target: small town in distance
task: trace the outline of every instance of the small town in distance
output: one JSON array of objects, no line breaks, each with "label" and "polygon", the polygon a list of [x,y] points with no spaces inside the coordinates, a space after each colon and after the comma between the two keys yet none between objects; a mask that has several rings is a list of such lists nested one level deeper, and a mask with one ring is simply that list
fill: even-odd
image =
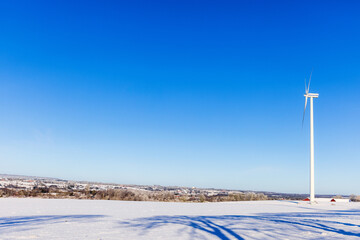
[{"label": "small town in distance", "polygon": [[[121,200],[126,200],[149,201],[153,200],[162,201],[203,202],[207,201],[211,202],[232,201],[267,200],[302,200],[307,201],[308,194],[297,194],[242,190],[215,189],[211,188],[184,187],[176,186],[144,185],[121,184],[66,180],[54,178],[13,175],[2,174],[0,177],[0,197],[31,197],[54,198],[94,199]],[[325,201],[329,200],[338,201],[360,201],[360,196],[352,195],[317,195],[319,201]]]}]

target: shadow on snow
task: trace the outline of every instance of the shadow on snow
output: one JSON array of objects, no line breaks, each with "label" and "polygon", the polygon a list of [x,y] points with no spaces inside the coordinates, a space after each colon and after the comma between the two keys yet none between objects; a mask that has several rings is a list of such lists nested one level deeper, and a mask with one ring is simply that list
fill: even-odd
[{"label": "shadow on snow", "polygon": [[[349,218],[360,223],[360,210],[351,210],[349,211],[335,211],[299,213],[264,214],[252,215],[232,215],[210,216],[157,216],[146,218],[141,218],[119,223],[125,227],[134,227],[142,230],[141,234],[145,234],[153,229],[174,224],[186,227],[180,231],[184,234],[186,230],[190,238],[201,238],[206,239],[206,236],[215,237],[222,240],[251,238],[255,239],[272,238],[280,238],[291,237],[300,238],[303,233],[314,234],[318,237],[324,237],[328,234],[338,237],[352,236],[360,238],[360,224],[349,223]],[[310,236],[303,235],[306,237],[314,237],[314,235]]]},{"label": "shadow on snow", "polygon": [[4,217],[0,218],[0,231],[3,229],[14,228],[12,227],[21,226],[19,227],[26,226],[26,227],[30,226],[42,224],[52,224],[62,222],[63,222],[86,221],[92,219],[104,217],[104,215],[39,215],[35,216],[22,216],[8,217]]}]

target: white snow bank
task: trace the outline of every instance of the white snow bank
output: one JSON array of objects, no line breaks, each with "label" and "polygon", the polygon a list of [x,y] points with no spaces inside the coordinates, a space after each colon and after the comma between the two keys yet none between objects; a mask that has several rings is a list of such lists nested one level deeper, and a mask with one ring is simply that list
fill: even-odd
[{"label": "white snow bank", "polygon": [[213,203],[174,203],[79,200],[21,199],[9,198],[0,200],[0,239],[315,239],[360,239],[360,203],[322,203],[311,205],[305,202],[277,201]]}]

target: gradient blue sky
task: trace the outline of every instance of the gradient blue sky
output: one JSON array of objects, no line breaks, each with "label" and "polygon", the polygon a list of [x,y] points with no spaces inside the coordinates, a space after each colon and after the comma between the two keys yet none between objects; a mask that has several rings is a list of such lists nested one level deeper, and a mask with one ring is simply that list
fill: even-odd
[{"label": "gradient blue sky", "polygon": [[302,130],[301,124],[304,101],[304,80],[314,68],[311,90],[321,95],[315,102],[315,149],[316,193],[360,194],[358,182],[360,169],[360,22],[358,1],[277,2],[261,1],[8,1],[1,1],[0,8],[0,173],[46,176],[78,180],[86,180],[134,184],[157,184],[306,193],[309,185],[309,113]]}]

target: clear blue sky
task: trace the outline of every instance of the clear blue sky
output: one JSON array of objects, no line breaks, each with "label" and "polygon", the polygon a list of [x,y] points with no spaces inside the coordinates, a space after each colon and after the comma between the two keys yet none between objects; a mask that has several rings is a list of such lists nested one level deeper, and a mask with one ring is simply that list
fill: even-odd
[{"label": "clear blue sky", "polygon": [[358,179],[360,167],[360,27],[359,4],[355,1],[278,2],[260,1],[112,1],[2,1],[0,7],[0,173],[46,176],[78,180],[86,180],[134,184],[153,184],[308,193],[309,182],[309,111],[303,129],[301,125],[304,102],[304,80],[314,68],[311,90],[321,95],[315,102],[315,149],[316,193],[360,194]]}]

